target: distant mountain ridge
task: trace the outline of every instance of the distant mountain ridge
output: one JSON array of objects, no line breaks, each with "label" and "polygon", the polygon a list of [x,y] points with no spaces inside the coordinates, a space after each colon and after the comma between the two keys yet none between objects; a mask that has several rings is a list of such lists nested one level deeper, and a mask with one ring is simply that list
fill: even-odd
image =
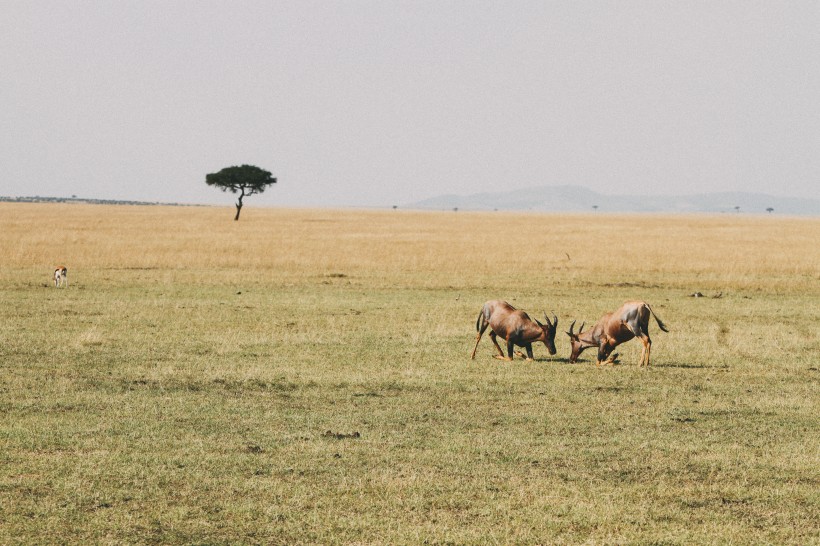
[{"label": "distant mountain ridge", "polygon": [[408,204],[404,208],[436,210],[492,210],[562,212],[590,212],[594,210],[601,212],[692,213],[719,213],[723,212],[766,213],[768,208],[779,214],[820,216],[820,200],[773,196],[764,194],[744,192],[725,192],[671,196],[633,195],[605,195],[581,186],[563,185],[537,187],[499,192],[479,193],[468,195],[446,194]]}]

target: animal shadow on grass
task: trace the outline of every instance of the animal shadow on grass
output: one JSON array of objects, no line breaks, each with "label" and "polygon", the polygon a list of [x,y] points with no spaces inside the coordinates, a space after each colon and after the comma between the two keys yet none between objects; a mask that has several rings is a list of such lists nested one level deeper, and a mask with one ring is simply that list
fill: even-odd
[{"label": "animal shadow on grass", "polygon": [[511,362],[506,362],[512,364],[529,363],[527,362],[544,364],[564,362],[568,362],[568,359],[564,358],[546,357],[534,357],[531,362],[525,359],[517,357]]},{"label": "animal shadow on grass", "polygon": [[[542,357],[536,357],[530,362],[535,363],[545,364],[556,363],[554,364],[563,363],[561,364],[569,363],[569,358]],[[517,357],[512,361],[500,361],[497,363],[504,364],[515,364],[528,363],[528,361],[524,359]]]},{"label": "animal shadow on grass", "polygon": [[557,358],[550,358],[536,359],[536,361],[543,362],[557,363],[564,364],[569,364],[570,362],[568,357],[561,357]]},{"label": "animal shadow on grass", "polygon": [[730,367],[726,364],[718,365],[712,365],[694,362],[683,362],[673,361],[671,362],[665,362],[653,363],[651,367],[668,368],[693,369],[726,369]]}]

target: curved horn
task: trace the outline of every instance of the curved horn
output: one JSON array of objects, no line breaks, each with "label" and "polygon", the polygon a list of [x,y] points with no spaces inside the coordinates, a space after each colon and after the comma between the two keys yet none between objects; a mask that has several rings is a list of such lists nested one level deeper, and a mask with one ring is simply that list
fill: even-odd
[{"label": "curved horn", "polygon": [[554,314],[553,321],[553,327],[556,328],[557,328],[558,321],[557,317],[554,313],[554,310],[553,312],[553,316]]},{"label": "curved horn", "polygon": [[582,332],[585,324],[585,322],[582,322],[582,324],[579,330],[578,334],[579,336]]},{"label": "curved horn", "polygon": [[576,322],[574,319],[570,326],[570,328],[568,332],[565,332],[571,337],[575,335],[573,332],[573,329]]},{"label": "curved horn", "polygon": [[543,314],[546,322],[548,326],[553,327],[554,327],[554,324],[550,322],[550,321],[545,311],[544,310]]}]

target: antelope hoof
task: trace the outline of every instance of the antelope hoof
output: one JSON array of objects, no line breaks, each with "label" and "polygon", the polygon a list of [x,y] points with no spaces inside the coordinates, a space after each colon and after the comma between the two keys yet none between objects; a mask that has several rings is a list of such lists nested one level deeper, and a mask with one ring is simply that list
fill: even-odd
[{"label": "antelope hoof", "polygon": [[616,353],[612,355],[605,361],[609,365],[613,365],[613,366],[617,364],[617,361],[618,353]]}]

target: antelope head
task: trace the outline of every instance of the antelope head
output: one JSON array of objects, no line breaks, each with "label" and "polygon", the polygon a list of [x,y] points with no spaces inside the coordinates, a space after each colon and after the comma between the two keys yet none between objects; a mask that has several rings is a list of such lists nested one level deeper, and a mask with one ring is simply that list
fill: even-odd
[{"label": "antelope head", "polygon": [[558,323],[557,316],[553,315],[553,320],[551,323],[546,313],[544,311],[544,317],[546,325],[535,319],[535,321],[542,330],[544,339],[543,341],[550,355],[556,355],[556,349],[554,341],[557,330],[557,325]]},{"label": "antelope head", "polygon": [[569,359],[570,363],[575,363],[583,350],[587,348],[596,345],[588,341],[581,340],[580,336],[582,335],[585,322],[583,322],[577,334],[573,331],[576,321],[573,321],[568,332],[565,333],[570,337],[572,351]]}]

